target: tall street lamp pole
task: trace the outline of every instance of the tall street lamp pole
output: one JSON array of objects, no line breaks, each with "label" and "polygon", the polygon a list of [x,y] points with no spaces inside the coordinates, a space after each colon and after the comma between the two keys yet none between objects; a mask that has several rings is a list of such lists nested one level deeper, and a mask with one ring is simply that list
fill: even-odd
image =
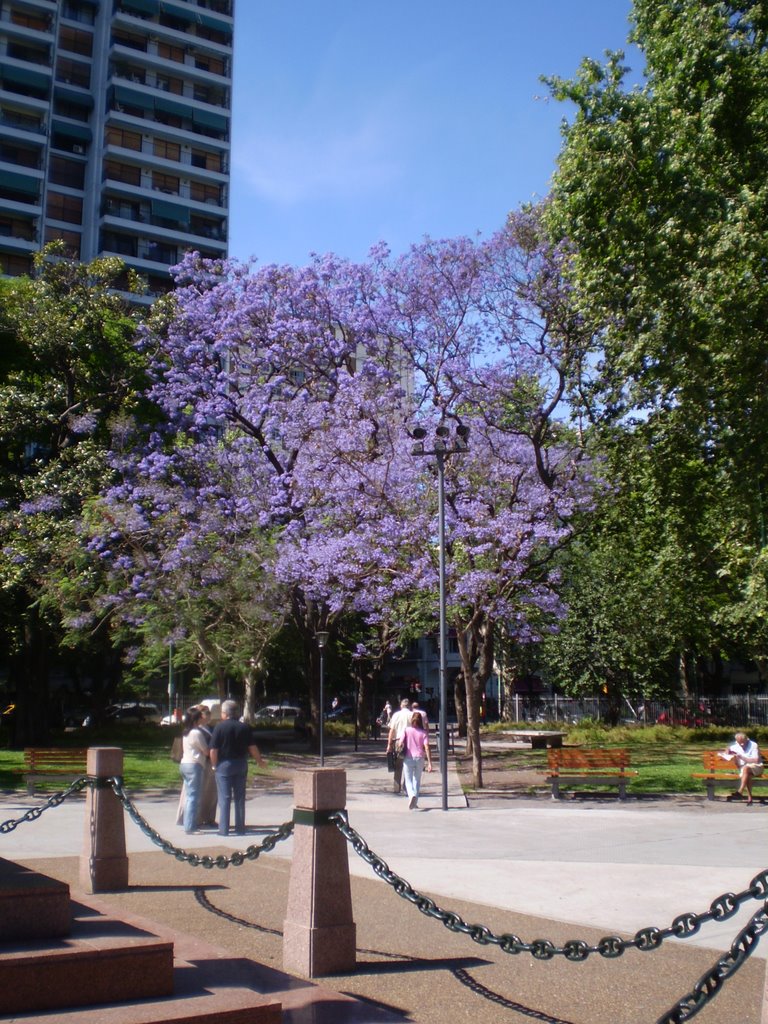
[{"label": "tall street lamp pole", "polygon": [[316,631],[316,638],[319,651],[319,701],[320,705],[319,726],[319,742],[320,766],[324,768],[324,744],[325,710],[324,677],[325,673],[324,658],[324,651],[330,634],[326,631]]},{"label": "tall street lamp pole", "polygon": [[420,427],[413,428],[411,435],[415,442],[411,453],[416,456],[431,456],[435,458],[438,475],[438,539],[439,573],[439,760],[440,765],[443,811],[448,810],[448,738],[447,715],[447,649],[445,503],[445,460],[448,455],[466,452],[468,447],[469,428],[461,424],[456,427],[455,436],[451,441],[449,428],[442,423],[435,430],[435,435],[431,449],[425,448],[424,441],[428,432]]}]

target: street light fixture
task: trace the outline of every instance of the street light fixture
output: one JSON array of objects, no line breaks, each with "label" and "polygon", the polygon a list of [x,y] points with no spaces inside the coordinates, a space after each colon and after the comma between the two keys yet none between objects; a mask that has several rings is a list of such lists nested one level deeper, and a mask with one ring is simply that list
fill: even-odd
[{"label": "street light fixture", "polygon": [[442,810],[448,810],[448,761],[447,756],[448,740],[447,717],[447,656],[445,516],[445,460],[448,455],[465,453],[468,449],[469,427],[459,423],[452,439],[450,429],[444,422],[435,427],[431,449],[424,446],[428,431],[421,427],[414,428],[410,433],[415,443],[411,455],[435,457],[438,473],[438,505],[439,597],[439,754],[442,790]]},{"label": "street light fixture", "polygon": [[324,739],[325,717],[324,675],[325,675],[324,662],[324,652],[329,636],[328,631],[317,631],[315,635],[319,652],[319,700],[320,706],[319,729],[319,740],[320,766],[324,768]]}]

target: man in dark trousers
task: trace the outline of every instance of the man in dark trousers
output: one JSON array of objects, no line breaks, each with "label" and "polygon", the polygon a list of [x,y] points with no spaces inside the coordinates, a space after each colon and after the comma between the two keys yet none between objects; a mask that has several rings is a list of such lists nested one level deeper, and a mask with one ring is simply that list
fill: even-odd
[{"label": "man in dark trousers", "polygon": [[245,802],[248,756],[252,756],[263,768],[266,764],[254,742],[250,727],[239,720],[239,708],[233,700],[225,700],[221,707],[221,720],[214,728],[210,746],[210,760],[215,772],[218,798],[219,834],[223,836],[229,835],[230,805],[234,802],[234,830],[237,835],[245,835]]}]

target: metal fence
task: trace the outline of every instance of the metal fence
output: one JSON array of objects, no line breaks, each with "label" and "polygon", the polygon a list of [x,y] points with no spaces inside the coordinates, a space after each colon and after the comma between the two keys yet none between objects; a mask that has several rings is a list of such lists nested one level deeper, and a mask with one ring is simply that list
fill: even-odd
[{"label": "metal fence", "polygon": [[616,724],[643,725],[668,724],[701,727],[712,725],[731,727],[745,727],[751,725],[768,725],[768,694],[709,698],[677,699],[673,701],[632,701],[627,699],[618,707],[605,697],[573,698],[556,696],[544,697],[514,696],[508,700],[504,715],[515,721],[577,723],[585,719]]}]

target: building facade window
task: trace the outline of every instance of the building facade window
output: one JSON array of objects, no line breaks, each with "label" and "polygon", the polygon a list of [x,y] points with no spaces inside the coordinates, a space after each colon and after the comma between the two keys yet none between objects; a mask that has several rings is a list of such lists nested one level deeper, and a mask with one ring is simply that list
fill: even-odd
[{"label": "building facade window", "polygon": [[79,87],[87,89],[90,85],[90,77],[91,71],[89,65],[69,59],[69,58],[62,57],[58,59],[56,67],[56,80],[63,83],[75,85]]},{"label": "building facade window", "polygon": [[165,193],[179,195],[180,179],[172,175],[165,174],[158,172],[152,172],[152,186],[154,190],[158,190]]},{"label": "building facade window", "polygon": [[27,241],[35,241],[35,230],[32,221],[25,219],[5,214],[0,216],[0,237],[18,238]]},{"label": "building facade window", "polygon": [[45,230],[45,243],[60,240],[64,242],[67,250],[67,254],[76,259],[80,259],[81,251],[81,235],[77,232],[61,229],[50,226]]},{"label": "building facade window", "polygon": [[221,191],[218,186],[193,182],[190,187],[190,198],[195,201],[199,202],[203,202],[215,205],[221,205]]},{"label": "building facade window", "polygon": [[84,189],[84,182],[86,165],[82,162],[52,155],[49,167],[49,179],[51,183],[80,190]]},{"label": "building facade window", "polygon": [[32,260],[30,256],[18,254],[0,252],[0,273],[7,276],[15,276],[30,275],[32,271]]},{"label": "building facade window", "polygon": [[81,0],[64,0],[62,7],[62,17],[69,20],[91,25],[95,24],[96,9],[95,5]]},{"label": "building facade window", "polygon": [[105,134],[105,140],[107,145],[111,145],[135,151],[140,152],[142,148],[142,137],[140,133],[115,127],[109,127]]},{"label": "building facade window", "polygon": [[177,143],[173,143],[163,139],[155,139],[153,142],[153,152],[155,156],[179,163],[181,156],[181,146]]},{"label": "building facade window", "polygon": [[81,198],[57,193],[52,191],[48,193],[46,212],[48,219],[62,221],[67,223],[82,224],[83,203]]},{"label": "building facade window", "polygon": [[59,47],[64,50],[77,54],[88,57],[92,56],[93,46],[93,34],[85,30],[75,28],[64,25],[60,28],[59,37]]},{"label": "building facade window", "polygon": [[105,177],[109,179],[132,185],[139,187],[141,186],[141,168],[129,165],[125,165],[112,161],[107,161],[105,165]]}]

